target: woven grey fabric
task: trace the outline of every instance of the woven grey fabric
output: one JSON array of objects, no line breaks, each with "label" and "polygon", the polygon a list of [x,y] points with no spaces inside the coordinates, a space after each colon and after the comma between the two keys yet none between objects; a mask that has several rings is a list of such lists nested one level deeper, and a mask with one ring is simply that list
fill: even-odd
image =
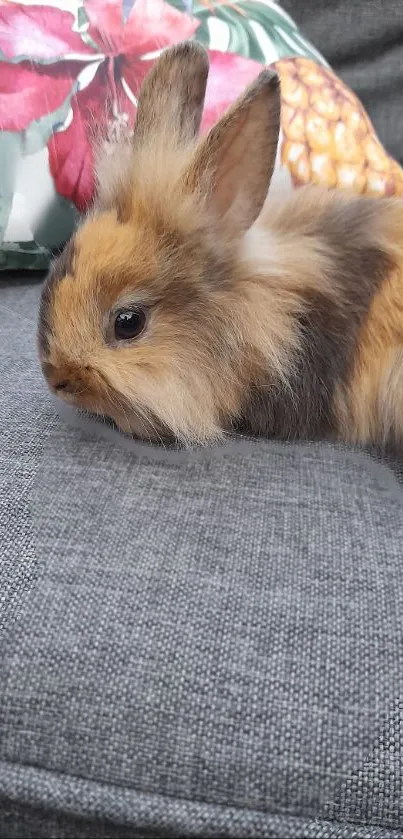
[{"label": "woven grey fabric", "polygon": [[39,377],[35,356],[34,331],[39,286],[18,281],[14,278],[0,280],[0,311],[1,317],[0,340],[0,518],[1,573],[0,594],[0,632],[15,616],[25,589],[31,586],[36,569],[30,514],[30,495],[37,462],[41,452],[46,415],[43,387]]},{"label": "woven grey fabric", "polygon": [[1,455],[0,746],[0,837],[84,836],[289,837],[380,839],[401,835],[403,820],[402,772],[403,668],[402,492],[391,470],[366,456],[324,445],[243,444],[202,458],[124,448],[58,419],[36,367],[34,336],[38,287],[0,285],[2,392],[0,400]]},{"label": "woven grey fabric", "polygon": [[403,11],[402,0],[282,0],[281,4],[294,18],[316,46],[321,50],[333,68],[360,97],[374,123],[381,140],[396,159],[403,163],[403,110],[402,101],[403,79]]}]

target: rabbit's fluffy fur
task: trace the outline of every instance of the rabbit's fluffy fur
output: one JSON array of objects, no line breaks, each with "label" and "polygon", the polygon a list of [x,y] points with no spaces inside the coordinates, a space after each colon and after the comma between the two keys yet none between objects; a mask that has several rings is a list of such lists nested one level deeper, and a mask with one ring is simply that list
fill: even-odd
[{"label": "rabbit's fluffy fur", "polygon": [[[194,43],[185,43],[163,53],[142,85],[134,134],[97,161],[98,188],[94,206],[53,266],[43,291],[39,320],[39,349],[43,370],[50,387],[70,403],[113,419],[121,429],[147,439],[174,438],[186,444],[209,442],[235,430],[287,439],[325,437],[357,442],[386,441],[403,435],[403,202],[396,199],[370,199],[313,187],[302,188],[283,201],[267,199],[279,136],[280,94],[278,77],[265,70],[205,137],[198,139],[208,68],[206,53]],[[116,311],[140,305],[147,311],[146,329],[136,340],[116,341],[112,335]]]}]

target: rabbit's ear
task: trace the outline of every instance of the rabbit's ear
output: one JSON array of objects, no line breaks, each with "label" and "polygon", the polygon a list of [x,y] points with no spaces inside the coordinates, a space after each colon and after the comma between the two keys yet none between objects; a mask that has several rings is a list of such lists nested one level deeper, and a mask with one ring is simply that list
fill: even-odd
[{"label": "rabbit's ear", "polygon": [[269,187],[275,163],[280,127],[280,85],[277,73],[265,69],[212,129],[207,136],[200,141],[186,176],[187,183],[192,190],[206,189],[211,208],[232,235],[242,234],[251,226],[261,212]]},{"label": "rabbit's ear", "polygon": [[171,146],[173,142],[179,145],[192,141],[198,134],[202,115],[209,67],[207,54],[203,47],[194,42],[183,42],[163,52],[143,82],[139,95],[135,133],[135,142],[147,143],[150,139],[167,141]]}]

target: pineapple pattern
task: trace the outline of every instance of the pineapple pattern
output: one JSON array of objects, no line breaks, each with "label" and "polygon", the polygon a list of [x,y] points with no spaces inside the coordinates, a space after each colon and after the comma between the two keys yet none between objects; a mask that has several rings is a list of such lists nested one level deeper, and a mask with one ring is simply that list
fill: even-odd
[{"label": "pineapple pattern", "polygon": [[311,182],[332,187],[351,189],[357,192],[376,195],[403,195],[403,173],[401,168],[387,153],[377,138],[374,127],[358,99],[331,70],[314,62],[310,59],[301,57],[280,60],[273,65],[280,74],[282,95],[282,126],[283,138],[281,150],[281,162],[289,169],[294,186],[298,186]]},{"label": "pineapple pattern", "polygon": [[282,93],[282,126],[273,186],[289,190],[311,182],[372,195],[403,195],[403,171],[380,144],[373,126],[358,98],[337,78],[317,48],[308,41],[291,18],[276,0],[81,0],[0,0],[0,178],[2,185],[0,200],[0,269],[46,268],[51,252],[61,246],[74,229],[79,213],[91,202],[93,174],[90,140],[96,123],[109,135],[120,126],[131,126],[135,118],[138,92],[145,70],[166,46],[190,37],[205,45],[210,57],[211,70],[202,127],[206,131],[265,64],[274,67],[280,73]]}]

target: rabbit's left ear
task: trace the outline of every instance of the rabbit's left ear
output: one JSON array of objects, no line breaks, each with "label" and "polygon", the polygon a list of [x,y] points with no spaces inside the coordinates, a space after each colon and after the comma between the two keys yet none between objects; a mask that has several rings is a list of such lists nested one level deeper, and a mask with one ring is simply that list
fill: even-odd
[{"label": "rabbit's left ear", "polygon": [[199,131],[203,110],[209,67],[208,56],[203,47],[191,41],[181,43],[163,52],[143,82],[139,95],[135,131],[135,143],[148,143],[151,139],[165,141],[171,144],[175,142],[180,145],[193,140]]},{"label": "rabbit's left ear", "polygon": [[188,186],[193,190],[200,189],[206,193],[211,210],[224,225],[232,235],[240,235],[252,225],[260,213],[267,195],[275,163],[280,127],[280,85],[278,76],[274,71],[264,70],[211,130],[199,143],[186,176]]},{"label": "rabbit's left ear", "polygon": [[114,142],[104,144],[96,150],[95,172],[96,176],[96,207],[103,209],[116,209],[120,219],[126,220],[130,217],[131,199],[130,185],[136,152],[151,147],[159,149],[162,155],[167,148],[176,149],[193,141],[199,131],[203,109],[209,66],[207,54],[203,47],[193,42],[183,42],[163,52],[145,78],[139,94],[135,127],[131,135],[123,130],[120,138]]}]

